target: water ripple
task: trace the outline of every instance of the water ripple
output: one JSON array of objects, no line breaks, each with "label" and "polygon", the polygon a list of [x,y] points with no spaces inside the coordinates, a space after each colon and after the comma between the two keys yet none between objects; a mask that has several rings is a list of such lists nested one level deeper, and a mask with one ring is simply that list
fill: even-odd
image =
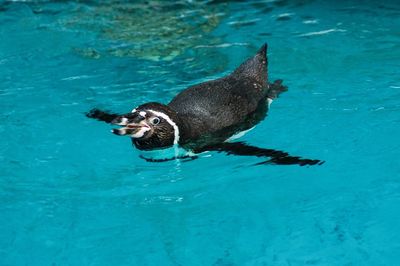
[{"label": "water ripple", "polygon": [[193,48],[225,48],[235,46],[248,46],[251,44],[249,43],[221,43],[223,44],[209,45],[198,45]]},{"label": "water ripple", "polygon": [[325,30],[320,31],[310,32],[297,35],[297,36],[302,37],[316,36],[320,35],[324,35],[335,32],[346,32],[347,30],[335,28],[331,29]]}]

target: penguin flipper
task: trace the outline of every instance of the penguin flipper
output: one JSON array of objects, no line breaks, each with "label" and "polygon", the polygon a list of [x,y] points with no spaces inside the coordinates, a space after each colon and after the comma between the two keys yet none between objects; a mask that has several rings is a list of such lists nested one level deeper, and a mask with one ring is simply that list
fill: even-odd
[{"label": "penguin flipper", "polygon": [[289,165],[298,165],[302,166],[309,165],[320,165],[324,163],[324,161],[318,160],[308,159],[304,159],[300,157],[296,156],[290,156],[287,152],[271,149],[266,149],[248,145],[243,142],[224,142],[219,144],[207,146],[195,152],[210,151],[224,152],[228,155],[248,156],[263,157],[268,157],[271,159],[255,164],[257,165],[266,164]]},{"label": "penguin flipper", "polygon": [[91,118],[108,123],[110,123],[116,118],[121,115],[119,115],[114,113],[108,113],[110,112],[100,110],[100,109],[95,108],[84,114],[87,116],[85,117]]}]

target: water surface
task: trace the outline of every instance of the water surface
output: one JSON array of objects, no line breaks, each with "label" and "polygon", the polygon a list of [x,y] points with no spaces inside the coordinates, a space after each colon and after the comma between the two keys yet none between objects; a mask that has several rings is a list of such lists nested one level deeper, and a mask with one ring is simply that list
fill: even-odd
[{"label": "water surface", "polygon": [[[396,1],[298,1],[236,2],[222,1],[138,2],[134,4],[121,2],[21,1],[3,1],[0,6],[0,225],[0,265],[398,265],[400,245],[400,167],[399,163],[400,149],[400,4]],[[190,162],[153,164],[141,160],[128,139],[112,135],[108,125],[85,118],[84,112],[94,107],[125,113],[143,102],[156,101],[166,103],[179,92],[188,86],[227,74],[246,58],[253,55],[264,42],[268,42],[270,79],[283,78],[290,89],[273,104],[269,117],[243,138],[248,144],[284,150],[296,155],[326,160],[320,167],[272,166],[253,167],[260,159],[216,154]]]}]

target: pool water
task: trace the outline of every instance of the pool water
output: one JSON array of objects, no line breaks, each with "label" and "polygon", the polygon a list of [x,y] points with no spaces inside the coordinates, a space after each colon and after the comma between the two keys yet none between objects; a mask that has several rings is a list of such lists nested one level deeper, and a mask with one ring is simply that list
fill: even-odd
[{"label": "pool water", "polygon": [[[400,237],[400,140],[400,3],[396,1],[374,1],[273,0],[248,2],[232,1],[127,2],[65,1],[2,1],[0,9],[0,265],[331,265],[399,265]],[[83,113],[95,107],[123,113],[147,101],[167,102],[188,86],[227,74],[248,57],[252,56],[265,41],[269,44],[269,79],[282,78],[290,90],[273,103],[268,117],[241,140],[256,146],[282,150],[308,158],[326,160],[325,165],[309,167],[265,165],[253,166],[261,159],[212,153],[208,156],[188,162],[149,163],[139,158],[139,152],[132,148],[129,139],[111,134],[109,125],[86,118]]]}]

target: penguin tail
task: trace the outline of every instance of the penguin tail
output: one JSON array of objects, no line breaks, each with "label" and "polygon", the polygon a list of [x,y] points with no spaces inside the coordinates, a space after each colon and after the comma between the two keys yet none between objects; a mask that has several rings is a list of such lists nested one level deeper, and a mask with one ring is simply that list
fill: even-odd
[{"label": "penguin tail", "polygon": [[243,78],[247,78],[258,83],[265,85],[268,79],[268,65],[267,50],[268,46],[265,42],[254,56],[248,59],[232,72],[231,76],[232,75],[240,79]]},{"label": "penguin tail", "polygon": [[269,83],[268,85],[267,98],[272,99],[272,100],[276,98],[283,92],[287,91],[288,89],[288,87],[282,84],[283,82],[283,80],[277,79],[279,80],[275,80],[273,83]]}]

